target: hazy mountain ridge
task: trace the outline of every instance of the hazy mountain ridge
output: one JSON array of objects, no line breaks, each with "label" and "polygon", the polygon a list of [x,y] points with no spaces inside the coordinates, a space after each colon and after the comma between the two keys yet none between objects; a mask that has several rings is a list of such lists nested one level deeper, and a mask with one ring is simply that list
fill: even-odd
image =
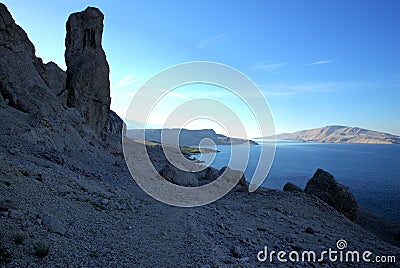
[{"label": "hazy mountain ridge", "polygon": [[390,134],[356,127],[342,126],[335,125],[331,126],[327,126],[319,128],[312,129],[299,131],[292,133],[286,133],[275,135],[275,138],[279,140],[297,140],[307,142],[337,143],[348,143],[371,144],[400,144],[400,136]]},{"label": "hazy mountain ridge", "polygon": [[[176,142],[175,137],[179,136],[179,145],[184,146],[190,146],[199,145],[201,140],[208,138],[214,141],[216,145],[237,145],[241,144],[258,145],[257,143],[251,140],[236,138],[228,137],[222,134],[218,134],[212,129],[193,130],[185,129],[171,128],[173,129],[145,129],[145,140],[150,141],[161,142],[161,131],[163,131],[163,143],[177,145],[177,140]],[[128,137],[134,139],[142,139],[142,135],[143,129],[130,129],[126,132]]]}]

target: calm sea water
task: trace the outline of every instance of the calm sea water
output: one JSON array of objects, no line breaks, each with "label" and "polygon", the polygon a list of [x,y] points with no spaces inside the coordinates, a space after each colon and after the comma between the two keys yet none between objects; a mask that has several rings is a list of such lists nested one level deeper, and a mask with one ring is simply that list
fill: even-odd
[{"label": "calm sea water", "polygon": [[[371,210],[394,220],[400,221],[400,145],[340,144],[308,143],[290,142],[277,142],[275,158],[269,174],[263,184],[264,187],[282,189],[285,183],[289,181],[303,188],[313,175],[317,168],[321,168],[333,174],[338,182],[350,188],[359,204]],[[230,146],[218,146],[219,151],[211,165],[216,168],[220,168],[229,164],[230,152]],[[249,162],[245,172],[246,178],[251,178],[256,166],[261,148],[261,146],[251,146]],[[246,146],[237,145],[237,150],[247,151]],[[199,158],[209,162],[209,157],[205,154]]]}]

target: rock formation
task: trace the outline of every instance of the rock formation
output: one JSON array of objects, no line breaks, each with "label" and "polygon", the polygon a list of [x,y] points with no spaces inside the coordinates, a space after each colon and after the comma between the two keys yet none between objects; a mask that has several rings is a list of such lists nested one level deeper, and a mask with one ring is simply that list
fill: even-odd
[{"label": "rock formation", "polygon": [[309,194],[315,195],[316,196],[343,214],[352,221],[355,221],[357,218],[358,209],[358,205],[354,195],[350,192],[348,188],[336,182],[335,178],[329,173],[319,168],[315,173],[313,177],[309,180],[304,191]]},{"label": "rock formation", "polygon": [[66,48],[65,55],[65,59],[67,67],[67,79],[66,88],[68,92],[67,105],[78,109],[85,121],[99,136],[107,126],[110,112],[110,93],[109,66],[107,62],[105,53],[102,47],[103,22],[104,16],[98,8],[88,7],[85,11],[72,14],[69,18],[66,25],[67,33],[65,44]]},{"label": "rock formation", "polygon": [[114,111],[110,110],[110,114],[106,130],[109,133],[116,134],[120,136],[123,135],[125,135],[126,131],[126,126],[124,122]]},{"label": "rock formation", "polygon": [[284,185],[283,190],[283,191],[290,192],[303,192],[303,190],[301,188],[294,184],[290,182],[288,182]]}]

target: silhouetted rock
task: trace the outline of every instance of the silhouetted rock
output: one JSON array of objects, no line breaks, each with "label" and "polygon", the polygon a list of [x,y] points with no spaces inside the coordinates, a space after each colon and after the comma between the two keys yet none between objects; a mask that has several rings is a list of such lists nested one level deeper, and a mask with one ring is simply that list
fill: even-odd
[{"label": "silhouetted rock", "polygon": [[[126,131],[125,123],[124,122],[114,111],[110,110],[110,114],[106,130],[107,132],[119,135],[122,135],[124,131]],[[124,134],[125,136],[125,133]]]},{"label": "silhouetted rock", "polygon": [[62,105],[66,105],[68,95],[66,89],[66,82],[67,76],[65,72],[56,64],[54,62],[50,62],[48,63],[43,65],[43,71],[41,75],[44,80],[46,84],[54,93],[56,95],[61,98]]},{"label": "silhouetted rock", "polygon": [[303,192],[303,190],[301,188],[294,184],[290,182],[288,182],[284,185],[283,190],[283,191],[290,192]]},{"label": "silhouetted rock", "polygon": [[110,112],[110,93],[109,66],[102,45],[103,22],[104,16],[98,8],[88,7],[85,11],[71,14],[66,24],[67,34],[65,43],[66,47],[65,55],[65,59],[67,67],[67,79],[66,88],[68,92],[67,105],[78,109],[87,124],[100,135],[107,126]]},{"label": "silhouetted rock", "polygon": [[315,173],[313,177],[309,180],[304,191],[309,194],[315,195],[316,196],[325,202],[330,205],[338,211],[342,213],[349,219],[354,222],[357,219],[358,205],[354,195],[350,192],[348,188],[336,182],[335,178],[329,173],[319,168]]}]

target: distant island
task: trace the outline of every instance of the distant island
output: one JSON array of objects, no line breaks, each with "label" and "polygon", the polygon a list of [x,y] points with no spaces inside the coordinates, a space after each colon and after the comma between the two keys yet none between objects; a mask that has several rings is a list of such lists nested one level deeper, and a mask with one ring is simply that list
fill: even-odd
[{"label": "distant island", "polygon": [[[228,137],[222,134],[218,134],[212,129],[193,130],[185,129],[174,128],[170,129],[145,129],[145,141],[152,141],[161,143],[161,132],[163,132],[164,139],[164,143],[175,145],[186,146],[196,146],[200,144],[200,141],[207,138],[213,140],[216,145],[258,145],[258,143],[254,141],[245,139],[236,138]],[[142,139],[142,133],[143,129],[128,129],[126,136],[133,139]],[[178,145],[174,139],[179,133],[179,143]]]},{"label": "distant island", "polygon": [[292,133],[287,133],[279,134],[274,136],[264,137],[265,138],[274,138],[280,140],[296,140],[306,142],[336,143],[347,143],[370,144],[400,144],[400,136],[390,134],[356,127],[334,125],[332,126],[327,126],[319,128],[312,129],[299,131]]}]

